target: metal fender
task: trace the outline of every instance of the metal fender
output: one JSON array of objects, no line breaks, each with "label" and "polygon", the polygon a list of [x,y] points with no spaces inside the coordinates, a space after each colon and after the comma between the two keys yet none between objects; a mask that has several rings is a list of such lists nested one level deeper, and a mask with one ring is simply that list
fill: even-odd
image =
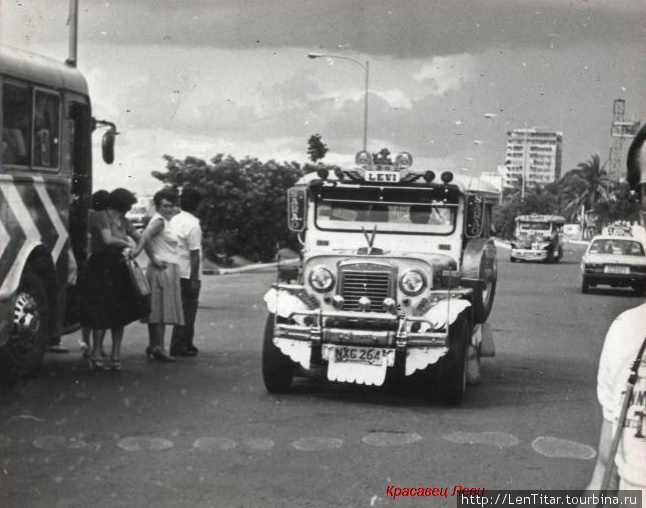
[{"label": "metal fender", "polygon": [[292,317],[292,313],[299,311],[305,311],[309,310],[308,305],[297,295],[285,289],[272,287],[264,296],[263,298],[267,306],[269,313],[285,318],[293,318],[297,321],[302,320],[301,316]]},{"label": "metal fender", "polygon": [[420,330],[422,332],[428,331],[432,329],[436,330],[441,329],[445,329],[452,324],[465,309],[472,307],[472,305],[467,299],[451,299],[441,301],[434,305],[424,316],[433,325],[432,327],[427,323],[422,323]]},{"label": "metal fender", "polygon": [[[468,279],[483,279],[483,277],[497,279],[496,250],[493,239],[487,238],[476,238],[468,241],[464,249],[462,263],[461,277]],[[485,273],[480,272],[482,267]]]}]

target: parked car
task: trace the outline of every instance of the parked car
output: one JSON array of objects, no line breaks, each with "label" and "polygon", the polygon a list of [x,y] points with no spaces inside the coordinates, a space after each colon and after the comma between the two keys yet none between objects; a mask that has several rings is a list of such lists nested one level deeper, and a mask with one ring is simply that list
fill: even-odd
[{"label": "parked car", "polygon": [[126,216],[138,230],[142,230],[145,228],[153,214],[152,198],[140,198],[132,207]]},{"label": "parked car", "polygon": [[638,238],[627,236],[596,235],[591,241],[581,261],[582,282],[581,287],[582,293],[589,293],[591,287],[599,285],[608,285],[612,287],[632,287],[634,291],[643,295],[645,290],[646,264],[644,245]]}]

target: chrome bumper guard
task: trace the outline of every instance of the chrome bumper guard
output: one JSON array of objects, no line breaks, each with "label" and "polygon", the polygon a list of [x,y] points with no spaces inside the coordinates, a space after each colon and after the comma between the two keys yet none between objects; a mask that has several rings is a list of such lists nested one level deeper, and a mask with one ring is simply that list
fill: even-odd
[{"label": "chrome bumper guard", "polygon": [[[408,325],[415,323],[426,324],[432,329],[434,325],[428,320],[422,317],[402,316],[378,316],[370,313],[369,318],[372,323],[383,321],[383,328],[390,328],[390,330],[369,330],[326,327],[322,324],[329,318],[355,319],[359,322],[368,316],[363,312],[339,312],[331,311],[323,313],[319,308],[315,310],[297,311],[290,314],[290,318],[300,316],[313,318],[315,322],[310,325],[276,323],[274,337],[309,342],[316,344],[329,344],[380,347],[395,347],[399,352],[411,347],[425,348],[432,347],[448,347],[448,330],[417,332],[407,331]],[[391,330],[396,326],[397,330]]]}]

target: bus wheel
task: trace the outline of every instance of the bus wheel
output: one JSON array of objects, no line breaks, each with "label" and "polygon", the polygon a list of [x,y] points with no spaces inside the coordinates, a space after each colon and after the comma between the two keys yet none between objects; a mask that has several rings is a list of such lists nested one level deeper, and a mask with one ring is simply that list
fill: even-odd
[{"label": "bus wheel", "polygon": [[462,315],[458,317],[456,321],[449,327],[449,351],[440,361],[440,372],[441,394],[445,403],[451,405],[456,405],[462,402],[466,392],[468,360],[468,346],[470,339],[470,328],[468,320]]},{"label": "bus wheel", "polygon": [[48,340],[50,313],[48,297],[40,277],[34,272],[27,268],[22,277],[19,286],[13,312],[13,327],[10,339],[0,350],[0,374],[6,381],[26,376],[33,373],[42,362]]},{"label": "bus wheel", "polygon": [[294,374],[296,364],[287,356],[283,354],[280,349],[273,344],[275,315],[270,313],[267,318],[264,334],[262,356],[262,373],[265,386],[268,392],[273,393],[285,393],[290,389]]}]

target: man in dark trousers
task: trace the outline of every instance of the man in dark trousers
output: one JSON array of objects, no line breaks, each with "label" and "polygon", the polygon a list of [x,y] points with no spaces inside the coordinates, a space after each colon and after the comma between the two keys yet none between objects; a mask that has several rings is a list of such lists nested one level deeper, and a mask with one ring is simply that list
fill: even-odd
[{"label": "man in dark trousers", "polygon": [[199,350],[194,344],[194,324],[198,307],[201,279],[202,232],[199,220],[195,214],[201,200],[201,194],[196,190],[190,187],[184,187],[180,196],[181,211],[170,220],[170,224],[179,239],[179,260],[181,295],[185,322],[184,326],[174,325],[172,336],[170,352],[172,356],[196,356]]}]

